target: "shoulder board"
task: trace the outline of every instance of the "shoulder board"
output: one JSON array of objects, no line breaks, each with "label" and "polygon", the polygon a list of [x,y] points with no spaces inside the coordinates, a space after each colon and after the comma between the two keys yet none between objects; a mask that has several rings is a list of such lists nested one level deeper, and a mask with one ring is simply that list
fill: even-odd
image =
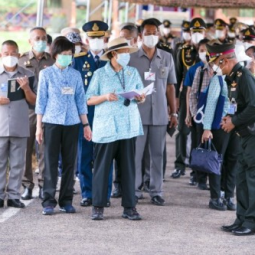
[{"label": "shoulder board", "polygon": [[161,45],[165,48],[171,49],[171,45],[167,44],[166,45],[165,43]]},{"label": "shoulder board", "polygon": [[190,46],[190,45],[186,43],[186,44],[183,45],[182,48],[189,48]]},{"label": "shoulder board", "polygon": [[75,58],[87,55],[88,52],[79,52],[81,53],[74,54],[74,56]]},{"label": "shoulder board", "polygon": [[29,52],[24,52],[26,53],[22,53],[20,56],[20,58],[28,55]]}]

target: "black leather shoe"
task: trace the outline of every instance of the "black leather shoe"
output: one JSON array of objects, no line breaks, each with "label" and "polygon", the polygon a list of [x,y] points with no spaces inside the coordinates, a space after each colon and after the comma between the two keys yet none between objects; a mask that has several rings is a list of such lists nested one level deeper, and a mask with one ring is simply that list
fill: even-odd
[{"label": "black leather shoe", "polygon": [[176,178],[180,178],[181,175],[185,175],[185,170],[183,169],[175,169],[171,176],[171,177],[175,179]]},{"label": "black leather shoe", "polygon": [[33,199],[32,194],[32,189],[30,189],[26,187],[25,188],[25,189],[22,195],[21,194],[21,199],[24,200],[29,200]]},{"label": "black leather shoe", "polygon": [[4,200],[0,199],[0,208],[3,208],[4,206]]},{"label": "black leather shoe", "polygon": [[41,187],[39,187],[39,199],[43,200],[44,199],[43,188]]},{"label": "black leather shoe", "polygon": [[130,220],[140,220],[142,219],[140,215],[137,211],[136,208],[124,208],[124,210],[122,216],[124,218],[126,218]]},{"label": "black leather shoe", "polygon": [[122,197],[122,194],[120,186],[119,185],[117,186],[116,187],[112,193],[111,197],[114,198],[118,198]]},{"label": "black leather shoe", "polygon": [[196,176],[194,175],[192,176],[191,177],[189,183],[189,185],[194,186],[198,185],[197,184]]},{"label": "black leather shoe", "polygon": [[210,209],[213,209],[223,211],[227,210],[227,208],[225,204],[223,203],[222,199],[210,199],[209,206]]},{"label": "black leather shoe", "polygon": [[7,202],[7,206],[10,207],[21,208],[25,208],[25,204],[23,203],[18,199],[8,199]]},{"label": "black leather shoe", "polygon": [[241,226],[241,227],[234,230],[232,232],[234,235],[241,236],[254,235],[255,234],[255,230],[254,230]]},{"label": "black leather shoe", "polygon": [[106,207],[110,207],[111,205],[110,199],[109,201],[108,199],[106,206]]},{"label": "black leather shoe", "polygon": [[227,205],[227,210],[235,211],[236,209],[236,205],[234,203],[234,199],[232,198],[226,198],[225,201],[226,207]]},{"label": "black leather shoe", "polygon": [[152,196],[151,202],[155,205],[160,206],[164,206],[165,202],[165,201],[162,197],[158,196],[154,196],[153,198]]},{"label": "black leather shoe", "polygon": [[198,183],[198,188],[201,190],[209,190],[209,189],[206,183]]},{"label": "black leather shoe", "polygon": [[80,203],[80,206],[84,206],[85,207],[93,205],[92,204],[92,199],[90,198],[83,198]]},{"label": "black leather shoe", "polygon": [[103,220],[103,216],[104,208],[102,207],[93,207],[92,210],[92,214],[91,219],[94,220]]},{"label": "black leather shoe", "polygon": [[232,232],[232,231],[237,229],[241,227],[241,225],[239,224],[237,224],[233,223],[235,224],[224,226],[222,226],[221,229],[226,232]]}]

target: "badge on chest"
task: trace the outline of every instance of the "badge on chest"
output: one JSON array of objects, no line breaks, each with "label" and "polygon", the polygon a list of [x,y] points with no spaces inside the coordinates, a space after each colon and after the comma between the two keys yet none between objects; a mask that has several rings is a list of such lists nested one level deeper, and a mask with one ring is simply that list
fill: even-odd
[{"label": "badge on chest", "polygon": [[144,80],[147,81],[155,81],[156,79],[156,74],[154,72],[150,71],[146,72],[144,74]]},{"label": "badge on chest", "polygon": [[63,87],[62,90],[62,94],[65,95],[73,95],[74,93],[74,89],[71,87]]}]

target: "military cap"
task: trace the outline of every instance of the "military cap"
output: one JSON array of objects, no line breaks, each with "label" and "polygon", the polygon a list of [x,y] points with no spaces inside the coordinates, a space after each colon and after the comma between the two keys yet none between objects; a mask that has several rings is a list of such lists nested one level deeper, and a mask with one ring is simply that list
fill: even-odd
[{"label": "military cap", "polygon": [[233,17],[232,17],[228,19],[230,20],[229,21],[231,25],[233,25],[237,22],[237,18]]},{"label": "military cap", "polygon": [[80,30],[78,28],[70,27],[65,27],[67,28],[63,28],[61,31],[61,35],[63,36],[67,36],[66,35],[71,32],[79,33],[80,35]]},{"label": "military cap", "polygon": [[229,24],[228,27],[229,27],[229,31],[233,33],[235,33],[235,24]]},{"label": "military cap", "polygon": [[172,23],[171,24],[170,20],[164,20],[163,22],[163,26],[166,28],[170,28]]},{"label": "military cap", "polygon": [[92,37],[99,37],[104,36],[106,31],[108,30],[108,26],[105,22],[97,20],[93,20],[95,21],[91,21],[84,24],[82,28],[85,33],[86,31],[87,36]]},{"label": "military cap", "polygon": [[213,23],[212,23],[206,23],[206,28],[208,29],[215,26],[214,25]]},{"label": "military cap", "polygon": [[69,32],[71,33],[68,33],[65,37],[71,42],[75,44],[76,43],[82,43],[82,41],[81,36],[77,33],[73,32]]},{"label": "military cap", "polygon": [[234,43],[230,44],[221,44],[216,42],[213,44],[212,45],[210,41],[207,45],[206,43],[206,47],[209,54],[210,58],[209,62],[213,62],[214,61],[219,57],[223,55],[224,55],[236,52],[235,51],[235,45]]},{"label": "military cap", "polygon": [[218,30],[222,30],[227,26],[229,25],[223,20],[221,19],[217,19],[214,21],[215,29]]},{"label": "military cap", "polygon": [[190,22],[185,20],[184,19],[181,25],[182,30],[185,31],[190,31]]},{"label": "military cap", "polygon": [[242,31],[243,35],[243,40],[248,41],[255,40],[255,30],[253,26],[251,26],[246,29]]},{"label": "military cap", "polygon": [[203,19],[199,18],[194,18],[193,20],[192,18],[190,25],[190,29],[195,32],[198,31],[200,31],[206,28],[206,25]]}]

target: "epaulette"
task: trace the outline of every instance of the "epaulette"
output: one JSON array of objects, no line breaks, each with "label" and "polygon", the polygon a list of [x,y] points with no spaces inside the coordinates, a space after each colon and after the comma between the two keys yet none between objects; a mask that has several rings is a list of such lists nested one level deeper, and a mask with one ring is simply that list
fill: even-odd
[{"label": "epaulette", "polygon": [[190,46],[190,44],[186,43],[181,47],[184,48],[189,48]]},{"label": "epaulette", "polygon": [[165,43],[161,45],[164,47],[170,49],[172,49],[171,45]]},{"label": "epaulette", "polygon": [[74,54],[74,58],[75,58],[87,55],[88,52],[86,51],[87,52],[82,52]]}]

